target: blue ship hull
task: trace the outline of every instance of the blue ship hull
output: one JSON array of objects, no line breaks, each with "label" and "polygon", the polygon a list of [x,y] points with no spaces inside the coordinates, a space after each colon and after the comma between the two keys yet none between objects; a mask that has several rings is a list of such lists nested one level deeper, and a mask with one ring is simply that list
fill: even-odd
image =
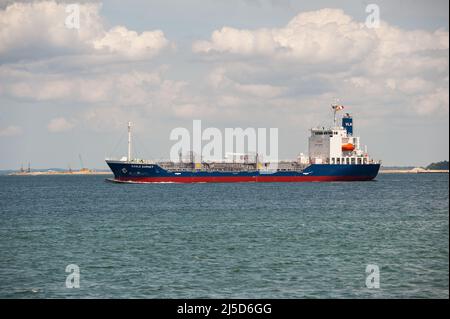
[{"label": "blue ship hull", "polygon": [[145,183],[189,183],[222,182],[307,182],[330,181],[364,181],[373,180],[377,175],[381,164],[312,164],[301,171],[278,171],[270,172],[259,170],[234,172],[197,170],[174,172],[166,170],[156,164],[145,164],[115,161],[106,161],[114,175],[113,181],[118,182]]}]

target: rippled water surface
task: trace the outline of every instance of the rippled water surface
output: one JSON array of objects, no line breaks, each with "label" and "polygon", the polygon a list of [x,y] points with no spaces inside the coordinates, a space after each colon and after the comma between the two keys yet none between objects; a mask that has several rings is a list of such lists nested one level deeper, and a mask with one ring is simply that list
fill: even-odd
[{"label": "rippled water surface", "polygon": [[[449,298],[449,211],[448,174],[384,174],[372,182],[318,183],[219,184],[173,184],[121,185],[104,182],[105,176],[0,176],[0,298],[215,298],[444,298]],[[65,285],[67,264],[77,264],[80,269],[80,288],[68,289]],[[380,272],[380,289],[366,288],[366,268],[368,264],[378,265]]]}]

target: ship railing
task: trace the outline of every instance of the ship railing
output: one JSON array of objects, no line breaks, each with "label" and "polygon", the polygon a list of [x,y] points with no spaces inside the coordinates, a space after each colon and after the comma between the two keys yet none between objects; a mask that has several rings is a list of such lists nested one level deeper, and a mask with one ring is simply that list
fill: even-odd
[{"label": "ship railing", "polygon": [[155,164],[156,162],[152,160],[137,159],[133,159],[129,161],[127,159],[119,158],[112,158],[108,157],[104,159],[107,161],[114,161],[126,163],[144,164]]}]

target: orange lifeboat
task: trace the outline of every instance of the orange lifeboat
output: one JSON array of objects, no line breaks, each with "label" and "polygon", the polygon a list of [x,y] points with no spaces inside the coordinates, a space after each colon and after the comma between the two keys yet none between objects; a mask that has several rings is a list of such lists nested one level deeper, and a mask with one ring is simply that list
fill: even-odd
[{"label": "orange lifeboat", "polygon": [[342,151],[352,151],[356,148],[355,147],[353,144],[349,143],[345,144],[343,144],[342,147]]}]

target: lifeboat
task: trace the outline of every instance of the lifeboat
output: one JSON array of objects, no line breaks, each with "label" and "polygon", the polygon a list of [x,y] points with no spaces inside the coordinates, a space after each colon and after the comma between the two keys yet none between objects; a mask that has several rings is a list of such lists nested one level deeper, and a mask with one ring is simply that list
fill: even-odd
[{"label": "lifeboat", "polygon": [[355,147],[353,144],[349,143],[345,144],[343,144],[342,147],[342,151],[352,151],[356,148]]}]

